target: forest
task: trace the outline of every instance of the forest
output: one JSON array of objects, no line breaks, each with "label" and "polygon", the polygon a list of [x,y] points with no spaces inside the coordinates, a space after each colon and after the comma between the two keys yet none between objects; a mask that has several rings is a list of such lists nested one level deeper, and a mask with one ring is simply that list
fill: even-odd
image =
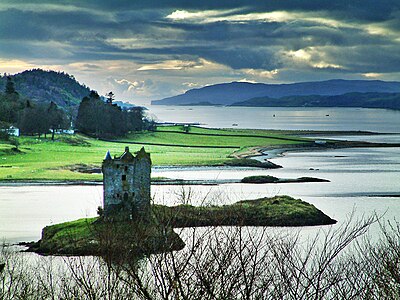
[{"label": "forest", "polygon": [[[135,106],[122,109],[118,105],[113,103],[114,97],[112,91],[108,94],[105,102],[104,97],[100,97],[97,92],[87,90],[87,96],[83,97],[79,105],[71,102],[66,106],[57,105],[57,100],[49,96],[46,102],[45,100],[36,101],[28,96],[21,94],[16,88],[14,77],[6,76],[6,82],[4,86],[4,91],[0,95],[0,122],[1,134],[3,138],[7,139],[7,133],[6,129],[12,126],[18,127],[23,135],[36,135],[39,137],[51,133],[53,141],[55,133],[67,129],[73,129],[85,134],[97,137],[109,137],[122,136],[131,131],[139,131],[149,127],[151,122],[147,121],[144,117],[144,108]],[[62,101],[62,103],[67,103],[67,101]]]}]

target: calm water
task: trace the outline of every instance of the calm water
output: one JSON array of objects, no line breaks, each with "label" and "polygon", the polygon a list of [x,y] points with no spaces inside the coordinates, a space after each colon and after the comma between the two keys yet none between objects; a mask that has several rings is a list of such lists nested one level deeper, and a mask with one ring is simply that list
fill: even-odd
[{"label": "calm water", "polygon": [[[303,183],[254,185],[246,184],[229,184],[217,186],[152,186],[152,194],[156,203],[173,204],[181,203],[182,194],[191,194],[192,204],[211,203],[217,204],[230,203],[240,200],[285,194],[302,199],[315,205],[327,214],[342,223],[354,208],[357,216],[368,215],[373,213],[384,214],[386,219],[391,220],[400,214],[400,148],[369,148],[367,149],[343,149],[331,151],[289,153],[282,157],[277,157],[272,160],[276,163],[282,165],[284,169],[268,170],[237,168],[154,168],[153,176],[188,179],[239,179],[251,175],[271,175],[283,178],[293,178],[308,176],[329,179],[330,183]],[[206,107],[194,107],[192,111],[185,107],[156,107],[160,119],[165,121],[182,122],[187,121],[207,123],[210,127],[227,127],[236,122],[241,127],[266,128],[299,129],[354,130],[370,130],[384,132],[399,132],[400,113],[386,110],[346,109],[332,109],[274,108],[276,115],[282,116],[281,125],[272,126],[272,120],[268,113],[269,109]],[[96,215],[96,210],[102,201],[102,186],[30,186],[4,187],[0,188],[0,239],[10,242],[36,240],[40,238],[41,229],[47,225]],[[343,136],[339,138],[352,140],[357,139],[373,141],[400,142],[400,135],[376,136],[359,137]],[[196,114],[197,119],[190,117]]]},{"label": "calm water", "polygon": [[[302,199],[315,205],[327,214],[342,223],[354,208],[357,216],[369,215],[375,212],[385,215],[385,219],[392,219],[400,215],[400,149],[396,148],[370,149],[343,149],[332,151],[289,153],[272,161],[282,165],[284,169],[268,170],[237,168],[206,168],[158,169],[153,171],[153,176],[164,176],[173,178],[192,179],[239,179],[251,175],[271,175],[284,178],[293,178],[308,176],[329,179],[330,183],[302,183],[253,185],[249,184],[229,184],[217,186],[152,186],[152,194],[155,202],[171,205],[181,203],[182,194],[191,194],[192,204],[212,203],[216,204],[231,203],[239,200],[286,194]],[[96,208],[101,204],[102,194],[102,186],[26,186],[22,187],[0,187],[0,231],[3,238],[8,241],[27,241],[40,239],[41,228],[46,225],[96,215]]]},{"label": "calm water", "polygon": [[377,109],[349,108],[309,108],[297,107],[293,108],[269,107],[218,107],[196,106],[191,107],[187,106],[150,106],[148,113],[157,116],[158,120],[164,122],[197,122],[210,127],[232,127],[232,124],[237,124],[239,128],[276,129],[311,130],[363,130],[381,132],[391,132],[400,133],[400,111]]},{"label": "calm water", "polygon": [[97,208],[102,203],[102,186],[29,186],[7,187],[2,186],[0,189],[0,243],[3,239],[8,242],[27,241],[37,240],[41,234],[41,230],[44,226],[86,217],[95,216]]}]

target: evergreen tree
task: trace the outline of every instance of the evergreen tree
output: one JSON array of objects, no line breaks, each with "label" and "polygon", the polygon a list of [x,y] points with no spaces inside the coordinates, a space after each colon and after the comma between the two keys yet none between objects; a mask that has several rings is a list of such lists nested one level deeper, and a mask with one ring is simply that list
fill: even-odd
[{"label": "evergreen tree", "polygon": [[107,137],[122,136],[133,130],[143,130],[143,108],[138,107],[128,110],[123,110],[115,104],[111,104],[114,98],[114,94],[111,92],[107,94],[109,98],[107,99],[106,103],[102,101],[96,92],[92,91],[88,97],[84,97],[82,100],[78,110],[77,123],[77,129],[84,133],[100,137]]},{"label": "evergreen tree", "polygon": [[78,112],[76,124],[77,124],[77,129],[84,133],[97,136],[102,136],[105,128],[109,122],[104,112],[106,104],[101,100],[99,95],[95,91],[91,91],[88,97],[84,97],[79,107]]},{"label": "evergreen tree", "polygon": [[114,102],[115,96],[114,94],[111,90],[110,92],[106,94],[107,99],[106,102],[106,103],[111,104],[112,104],[113,100]]},{"label": "evergreen tree", "polygon": [[15,89],[14,83],[11,77],[9,76],[7,76],[7,80],[5,88],[5,93],[7,96],[12,95],[18,95],[18,94]]},{"label": "evergreen tree", "polygon": [[6,123],[13,124],[17,122],[18,116],[20,112],[23,108],[23,103],[20,98],[19,95],[15,89],[14,84],[11,77],[7,75],[7,81],[5,89],[4,94],[0,94],[0,122],[4,122]]}]

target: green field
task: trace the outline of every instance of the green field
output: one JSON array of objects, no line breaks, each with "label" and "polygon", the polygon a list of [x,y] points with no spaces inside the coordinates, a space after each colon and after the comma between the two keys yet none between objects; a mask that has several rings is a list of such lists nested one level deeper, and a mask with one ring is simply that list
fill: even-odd
[{"label": "green field", "polygon": [[56,136],[55,142],[48,139],[33,137],[18,137],[19,144],[18,151],[13,150],[14,146],[5,141],[0,141],[0,180],[94,180],[102,180],[101,174],[88,174],[71,171],[74,166],[78,165],[100,167],[102,161],[107,150],[113,155],[121,155],[125,145],[129,145],[132,152],[138,151],[143,145],[151,155],[153,165],[219,165],[233,158],[231,154],[243,152],[252,147],[307,143],[306,139],[294,138],[263,130],[227,130],[192,127],[189,133],[184,133],[182,126],[161,127],[157,132],[142,132],[129,135],[116,141],[104,141],[81,135],[69,136]]}]

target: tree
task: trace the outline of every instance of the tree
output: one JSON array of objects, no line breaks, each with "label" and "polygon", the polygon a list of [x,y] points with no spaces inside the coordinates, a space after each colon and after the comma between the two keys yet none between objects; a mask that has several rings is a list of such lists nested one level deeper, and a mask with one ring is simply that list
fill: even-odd
[{"label": "tree", "polygon": [[11,77],[7,75],[7,80],[4,94],[0,94],[0,121],[12,124],[17,122],[19,112],[23,109],[23,103],[20,98],[18,93],[15,89],[14,84]]},{"label": "tree", "polygon": [[129,128],[129,130],[134,131],[140,131],[144,129],[144,108],[139,106],[131,108],[127,111],[128,116]]},{"label": "tree", "polygon": [[88,97],[84,97],[82,100],[78,110],[77,123],[77,127],[81,132],[99,137],[105,137],[120,136],[125,134],[129,131],[129,127],[127,124],[127,117],[126,112],[116,105],[111,102],[105,103],[101,100],[99,95],[93,90]]},{"label": "tree", "polygon": [[111,90],[110,92],[106,94],[107,99],[106,102],[106,103],[111,104],[112,104],[113,100],[114,102],[115,96],[114,94]]},{"label": "tree", "polygon": [[21,115],[19,119],[19,126],[22,133],[31,135],[38,134],[39,139],[42,134],[46,134],[49,130],[48,110],[45,105],[39,105],[33,106],[30,101],[26,101],[26,107],[22,111]]},{"label": "tree", "polygon": [[57,106],[52,100],[47,110],[48,116],[47,115],[48,126],[52,133],[52,138],[50,139],[54,140],[54,135],[56,130],[62,129],[66,129],[68,126],[68,119],[65,112],[57,107]]},{"label": "tree", "polygon": [[77,119],[76,123],[77,129],[84,133],[99,136],[101,133],[101,124],[105,122],[105,120],[102,120],[102,105],[105,105],[101,100],[99,95],[95,91],[91,91],[89,96],[83,98],[80,104],[78,111]]},{"label": "tree", "polygon": [[5,94],[8,95],[18,95],[18,94],[15,89],[13,80],[12,80],[11,76],[7,76],[7,80],[5,88]]}]

